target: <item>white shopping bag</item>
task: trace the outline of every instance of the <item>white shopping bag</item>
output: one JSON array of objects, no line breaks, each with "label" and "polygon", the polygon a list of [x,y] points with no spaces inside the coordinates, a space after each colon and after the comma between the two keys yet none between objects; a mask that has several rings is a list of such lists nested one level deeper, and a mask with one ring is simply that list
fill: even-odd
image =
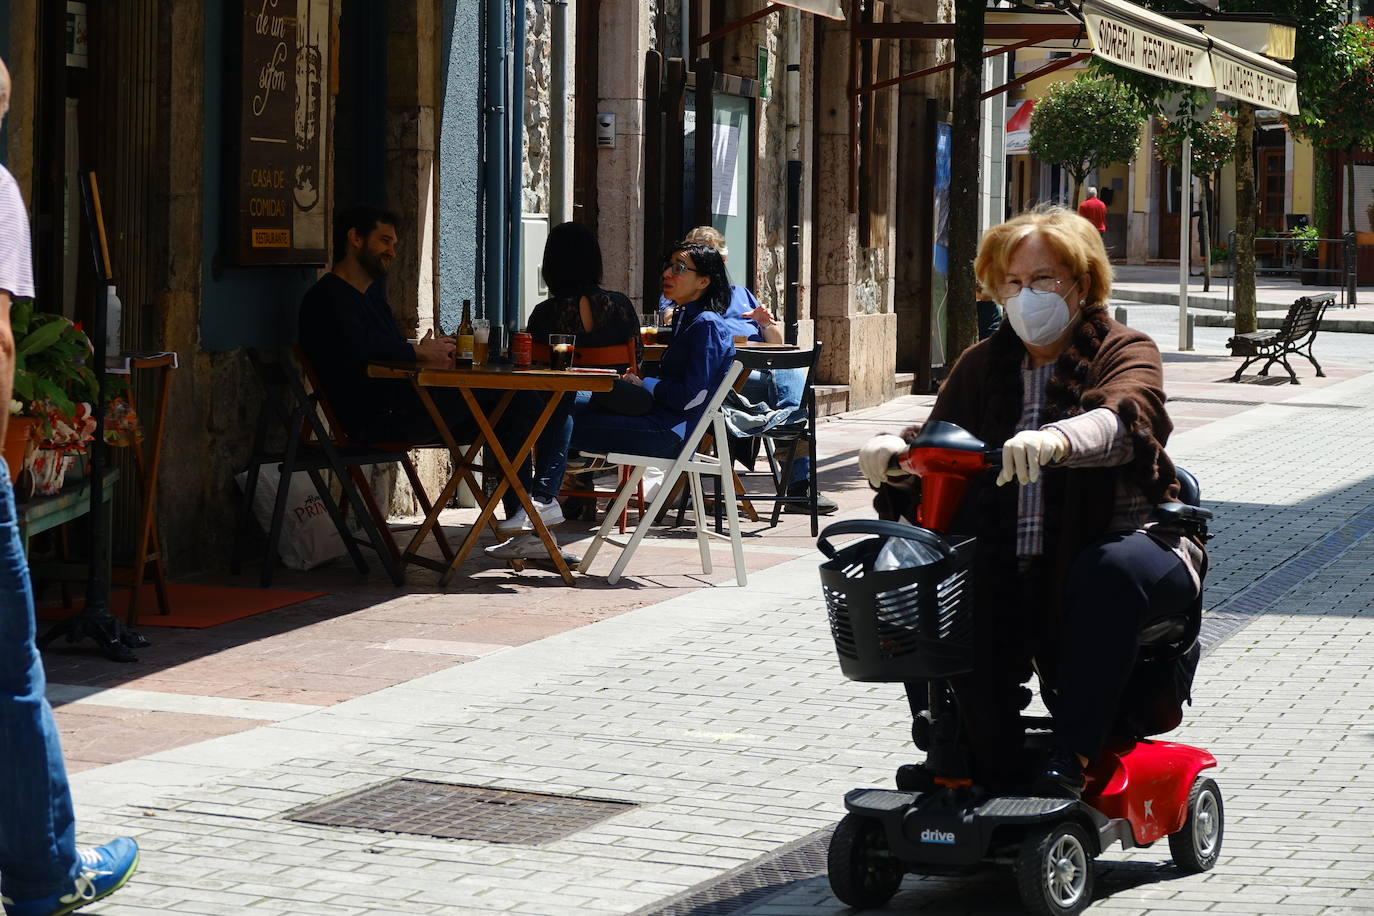
[{"label": "white shopping bag", "polygon": [[[286,502],[278,548],[281,561],[286,567],[299,570],[308,570],[343,556],[347,552],[343,542],[307,472],[299,471],[293,474]],[[277,465],[265,464],[260,468],[252,506],[254,516],[265,533],[269,531],[281,474]],[[248,474],[244,471],[235,476],[240,488],[246,490]]]}]

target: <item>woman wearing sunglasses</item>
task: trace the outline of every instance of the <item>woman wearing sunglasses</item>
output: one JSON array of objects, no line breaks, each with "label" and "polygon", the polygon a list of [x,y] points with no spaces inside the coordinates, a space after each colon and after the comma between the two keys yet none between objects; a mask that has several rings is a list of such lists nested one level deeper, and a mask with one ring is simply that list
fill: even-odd
[{"label": "woman wearing sunglasses", "polygon": [[[684,439],[699,420],[710,397],[725,375],[734,355],[733,336],[723,316],[730,302],[730,284],[721,254],[706,244],[686,242],[675,245],[662,270],[662,294],[676,305],[674,333],[654,376],[640,377],[627,373],[609,397],[581,392],[566,401],[542,433],[536,447],[535,474],[529,493],[546,526],[562,523],[564,516],[557,498],[571,451],[615,452],[671,458],[682,448]],[[526,513],[522,510],[500,524],[499,531],[509,538],[485,551],[496,560],[547,557]]]}]

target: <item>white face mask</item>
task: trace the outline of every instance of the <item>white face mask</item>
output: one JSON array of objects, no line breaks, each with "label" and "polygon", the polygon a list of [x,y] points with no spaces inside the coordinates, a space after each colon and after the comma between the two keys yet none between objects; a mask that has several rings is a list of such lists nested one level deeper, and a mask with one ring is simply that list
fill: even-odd
[{"label": "white face mask", "polygon": [[1046,346],[1055,342],[1061,336],[1072,320],[1071,310],[1065,299],[1056,292],[1042,292],[1025,286],[1019,293],[1008,298],[1005,303],[1007,318],[1016,334],[1024,343],[1040,346]]}]

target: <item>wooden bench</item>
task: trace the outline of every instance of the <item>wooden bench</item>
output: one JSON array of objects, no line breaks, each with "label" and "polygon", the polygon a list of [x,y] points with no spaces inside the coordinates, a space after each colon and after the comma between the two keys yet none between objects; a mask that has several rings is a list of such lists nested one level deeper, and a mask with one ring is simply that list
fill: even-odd
[{"label": "wooden bench", "polygon": [[1230,382],[1238,382],[1246,369],[1259,359],[1268,359],[1258,375],[1267,376],[1270,366],[1277,361],[1282,363],[1289,373],[1291,384],[1300,384],[1287,358],[1288,353],[1304,355],[1315,366],[1317,377],[1324,377],[1324,372],[1312,354],[1311,348],[1325,311],[1335,301],[1334,293],[1298,298],[1290,308],[1280,328],[1237,335],[1228,340],[1227,345],[1233,355],[1246,358],[1231,378]]}]

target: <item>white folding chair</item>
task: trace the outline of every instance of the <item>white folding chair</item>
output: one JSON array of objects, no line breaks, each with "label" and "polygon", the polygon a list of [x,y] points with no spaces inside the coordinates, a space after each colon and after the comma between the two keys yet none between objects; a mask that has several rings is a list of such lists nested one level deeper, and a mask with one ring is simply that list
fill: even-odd
[{"label": "white folding chair", "polygon": [[[696,530],[703,572],[711,574],[710,538],[729,538],[732,547],[737,583],[742,586],[747,583],[737,505],[728,450],[725,446],[727,434],[721,404],[744,368],[736,359],[710,398],[699,421],[684,441],[683,449],[674,459],[617,453],[607,454],[608,463],[622,464],[633,468],[608,509],[604,520],[583,558],[579,571],[586,574],[603,542],[620,547],[621,553],[607,579],[611,585],[619,580],[630,558],[673,491],[680,476],[686,475],[692,492]],[[665,471],[662,483],[628,541],[611,536],[611,530],[650,466]],[[701,474],[716,476],[720,481],[717,491],[725,504],[728,534],[718,534],[709,528],[701,480]],[[708,429],[713,432],[719,456],[699,453],[698,449]]]}]

